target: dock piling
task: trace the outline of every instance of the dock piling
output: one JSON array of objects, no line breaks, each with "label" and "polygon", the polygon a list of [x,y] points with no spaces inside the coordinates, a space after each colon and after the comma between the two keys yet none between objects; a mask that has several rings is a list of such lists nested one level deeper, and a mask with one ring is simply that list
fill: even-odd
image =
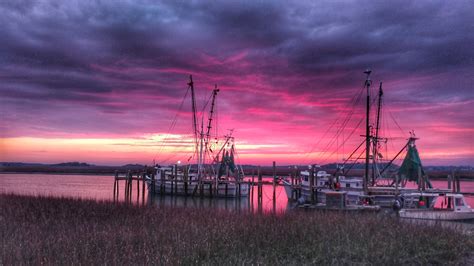
[{"label": "dock piling", "polygon": [[260,202],[262,199],[263,194],[262,185],[262,174],[260,170],[260,166],[258,166],[258,184],[257,188],[258,192],[258,201]]},{"label": "dock piling", "polygon": [[314,204],[315,202],[314,184],[314,171],[315,165],[311,165],[310,174],[310,183],[311,203]]},{"label": "dock piling", "polygon": [[276,177],[277,179],[276,174],[276,163],[277,162],[273,161],[273,183],[272,181],[273,189],[273,200],[274,204],[276,200]]}]

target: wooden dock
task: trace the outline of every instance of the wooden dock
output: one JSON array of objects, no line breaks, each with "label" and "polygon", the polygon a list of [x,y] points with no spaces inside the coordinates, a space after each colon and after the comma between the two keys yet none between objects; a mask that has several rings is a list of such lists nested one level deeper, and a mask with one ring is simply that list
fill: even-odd
[{"label": "wooden dock", "polygon": [[[272,185],[273,189],[271,197],[275,205],[276,199],[276,188],[279,184],[276,174],[276,163],[273,161],[273,177],[272,181],[264,181],[259,167],[256,175],[252,172],[252,178],[248,180],[217,180],[219,181],[211,180],[190,181],[186,173],[182,179],[175,178],[178,176],[177,169],[171,176],[165,177],[164,172],[159,176],[152,172],[146,170],[136,173],[129,172],[123,173],[115,172],[114,180],[113,195],[114,201],[118,200],[121,193],[121,189],[120,185],[123,181],[125,184],[123,190],[125,202],[132,202],[133,183],[136,183],[136,194],[137,202],[141,198],[144,203],[145,197],[145,182],[149,182],[148,189],[151,195],[157,194],[161,196],[171,196],[200,197],[215,198],[240,198],[244,196],[241,193],[244,186],[248,189],[248,201],[253,200],[255,193],[260,204],[264,195],[263,190],[263,185]],[[228,195],[229,186],[236,186],[236,195]],[[219,193],[222,188],[225,193]],[[258,192],[253,192],[256,187]]]},{"label": "wooden dock", "polygon": [[[113,197],[114,201],[117,201],[119,198],[120,183],[122,180],[125,184],[124,189],[124,198],[126,202],[132,202],[132,195],[133,181],[136,181],[137,201],[139,200],[140,196],[140,186],[141,188],[141,192],[142,200],[143,204],[145,200],[145,176],[146,176],[145,172],[138,173],[133,175],[129,170],[126,174],[122,174],[117,171],[116,170],[114,178]],[[139,185],[141,181],[141,186]]]}]

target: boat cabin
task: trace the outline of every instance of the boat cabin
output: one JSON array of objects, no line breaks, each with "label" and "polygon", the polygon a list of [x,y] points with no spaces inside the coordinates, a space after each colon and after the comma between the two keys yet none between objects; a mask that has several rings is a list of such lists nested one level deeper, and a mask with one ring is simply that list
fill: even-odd
[{"label": "boat cabin", "polygon": [[470,211],[471,207],[467,204],[463,195],[454,193],[444,193],[446,194],[438,193],[411,193],[405,194],[403,196],[405,203],[405,207],[410,208],[432,209],[435,210],[448,210],[458,212]]},{"label": "boat cabin", "polygon": [[[175,174],[177,180],[184,180],[185,178],[183,170],[178,167],[176,170],[176,166],[172,165],[174,166],[168,166],[162,167],[164,166],[159,166],[155,167],[156,171],[156,179],[160,179],[161,175],[164,175],[164,178],[167,180],[171,179],[175,179]],[[197,175],[198,174],[189,172],[187,175],[188,180],[190,181],[197,180]]]},{"label": "boat cabin", "polygon": [[[339,187],[341,190],[352,189],[363,189],[363,179],[356,177],[350,177],[350,178],[343,176],[339,176]],[[325,171],[318,171],[316,175],[317,179],[317,187],[326,188],[332,187],[336,182],[337,178],[333,176]],[[301,172],[302,184],[309,187],[310,181],[310,172],[306,170]]]}]

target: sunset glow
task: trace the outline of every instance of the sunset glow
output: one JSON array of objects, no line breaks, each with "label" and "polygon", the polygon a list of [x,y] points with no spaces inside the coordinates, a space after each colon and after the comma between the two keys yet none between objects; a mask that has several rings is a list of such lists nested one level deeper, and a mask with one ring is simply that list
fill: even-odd
[{"label": "sunset glow", "polygon": [[[3,40],[0,49],[0,161],[53,163],[75,161],[106,165],[194,162],[190,95],[186,95],[189,75],[193,75],[199,112],[216,84],[220,90],[217,99],[216,127],[211,130],[221,138],[233,129],[239,163],[269,165],[275,160],[279,165],[341,162],[361,141],[364,133],[365,95],[352,107],[351,102],[361,90],[365,78],[363,70],[372,68],[372,95],[374,100],[381,81],[384,91],[382,131],[389,141],[384,150],[389,158],[401,150],[412,129],[419,138],[417,144],[424,165],[474,165],[474,56],[473,3],[460,1],[436,2],[327,2],[299,1],[291,6],[275,2],[218,3],[213,1],[127,2],[66,1],[53,3],[32,1],[21,6],[7,1],[1,3],[0,31]],[[352,112],[347,126],[335,137],[345,118]],[[207,123],[208,105],[200,122]],[[337,10],[337,17],[327,15]]]}]

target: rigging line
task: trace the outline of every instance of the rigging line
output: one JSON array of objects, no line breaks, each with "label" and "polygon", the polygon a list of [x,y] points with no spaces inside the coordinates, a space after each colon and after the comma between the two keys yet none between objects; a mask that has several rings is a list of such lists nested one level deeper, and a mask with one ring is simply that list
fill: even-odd
[{"label": "rigging line", "polygon": [[[359,121],[357,125],[354,127],[349,135],[344,141],[343,143],[347,142],[352,135],[354,134],[355,130],[359,128],[360,125],[364,119],[364,117],[362,117]],[[333,154],[334,156],[334,151],[328,156],[322,158],[326,158],[324,160],[325,163]],[[375,102],[375,98],[372,102],[372,106]],[[332,145],[334,144],[334,141],[332,141],[332,143],[329,144]],[[339,133],[340,135],[340,132]]]},{"label": "rigging line", "polygon": [[[321,138],[319,138],[318,142],[311,147],[310,152],[305,154],[304,160],[306,160],[309,155],[313,152],[316,147],[318,147],[321,142],[333,127],[333,126],[337,124],[337,123],[341,117],[340,116],[343,112],[344,111],[340,110],[337,117],[338,117],[330,126],[325,132]],[[352,102],[352,107],[351,111],[354,109],[360,99],[361,96],[363,91],[364,91],[364,87],[362,87],[358,93],[353,96],[349,102],[351,104]]]},{"label": "rigging line", "polygon": [[204,113],[205,110],[210,101],[211,101],[213,95],[212,92],[210,96],[207,101],[206,103],[205,101],[205,103],[201,110],[201,113]]},{"label": "rigging line", "polygon": [[387,107],[389,114],[392,119],[397,126],[400,131],[401,131],[402,135],[405,135],[405,132],[400,126],[394,117],[392,111],[391,113],[391,109],[388,107]]},{"label": "rigging line", "polygon": [[340,135],[341,131],[343,131],[352,117],[352,116],[354,113],[355,109],[361,98],[363,91],[363,89],[361,89],[360,92],[357,97],[356,101],[354,102],[352,107],[350,111],[346,116],[340,128],[336,131],[336,135],[332,137],[323,150],[323,155],[322,153],[320,157],[321,157],[325,156],[329,149],[334,143],[334,139],[338,137]]},{"label": "rigging line", "polygon": [[365,153],[366,149],[364,148],[359,155],[349,167],[344,173],[344,175],[348,175],[347,174],[353,167],[361,157]]},{"label": "rigging line", "polygon": [[200,100],[203,104],[203,106],[200,111],[198,115],[198,118],[202,120],[204,118],[205,110],[205,109],[209,103],[211,98],[212,98],[212,92],[210,96],[211,97],[209,97],[206,102],[206,99],[204,94],[201,95],[201,100]]},{"label": "rigging line", "polygon": [[364,139],[361,143],[350,155],[343,163],[342,166],[344,166],[352,157],[357,151],[365,142],[365,141]]},{"label": "rigging line", "polygon": [[321,138],[319,138],[318,142],[314,145],[312,146],[310,151],[305,155],[304,160],[306,160],[309,155],[313,152],[316,147],[318,147],[321,142],[325,137],[327,134],[338,121],[339,118],[335,120],[334,121],[327,130],[326,130]]},{"label": "rigging line", "polygon": [[[343,143],[344,143],[352,136],[355,131],[360,125],[364,119],[366,117],[362,117],[362,118],[359,122],[353,129],[348,137]],[[335,153],[334,151],[328,156],[322,158],[325,158],[323,162],[325,162]],[[333,138],[333,140],[329,145],[328,143],[327,148],[331,147],[334,143],[335,142]],[[371,104],[371,106],[375,104],[376,99],[374,99]],[[338,132],[337,136],[339,136],[341,133],[342,132]]]},{"label": "rigging line", "polygon": [[[364,117],[362,117],[359,121],[357,125],[354,127],[349,135],[344,141],[343,143],[347,142],[352,136],[359,127],[362,122],[364,121]],[[327,162],[331,157],[334,153],[334,150],[329,156],[323,157],[325,158],[321,164],[323,164]],[[365,143],[365,140],[364,141]]]},{"label": "rigging line", "polygon": [[[188,147],[187,145],[181,145],[177,147],[175,146],[171,149],[170,149],[168,157],[166,159],[162,160],[162,164],[167,163],[172,159],[176,158],[177,155],[180,154],[184,153]],[[192,135],[192,132],[189,132],[185,135]],[[191,141],[190,143],[192,143]]]},{"label": "rigging line", "polygon": [[176,125],[177,118],[180,113],[182,108],[184,104],[184,102],[190,90],[190,88],[189,86],[181,102],[177,112],[174,117],[166,135],[163,141],[159,147],[159,149],[155,155],[154,158],[154,162],[156,158],[160,153],[161,153],[164,147],[165,142],[167,141],[170,136],[171,130],[173,130],[175,125]]},{"label": "rigging line", "polygon": [[234,145],[234,151],[235,161],[238,166],[238,169],[239,167],[243,177],[245,177],[245,175],[242,165],[240,163],[240,158],[239,153],[238,153],[236,148],[235,147]]},{"label": "rigging line", "polygon": [[[325,161],[335,153],[333,152],[327,157],[327,153],[334,143],[334,137],[328,144],[325,149],[327,149],[326,150],[321,157],[326,159],[323,161]],[[347,142],[348,139],[352,136],[355,131],[360,125],[364,119],[364,117],[362,117],[361,120],[359,120],[358,124],[354,127],[348,137],[348,138],[345,139],[343,143]],[[347,121],[343,129],[342,127],[341,131],[338,131],[336,135],[338,137],[343,131],[347,125],[348,121]],[[373,104],[375,102],[374,100]],[[326,156],[324,156],[325,154]]]}]

